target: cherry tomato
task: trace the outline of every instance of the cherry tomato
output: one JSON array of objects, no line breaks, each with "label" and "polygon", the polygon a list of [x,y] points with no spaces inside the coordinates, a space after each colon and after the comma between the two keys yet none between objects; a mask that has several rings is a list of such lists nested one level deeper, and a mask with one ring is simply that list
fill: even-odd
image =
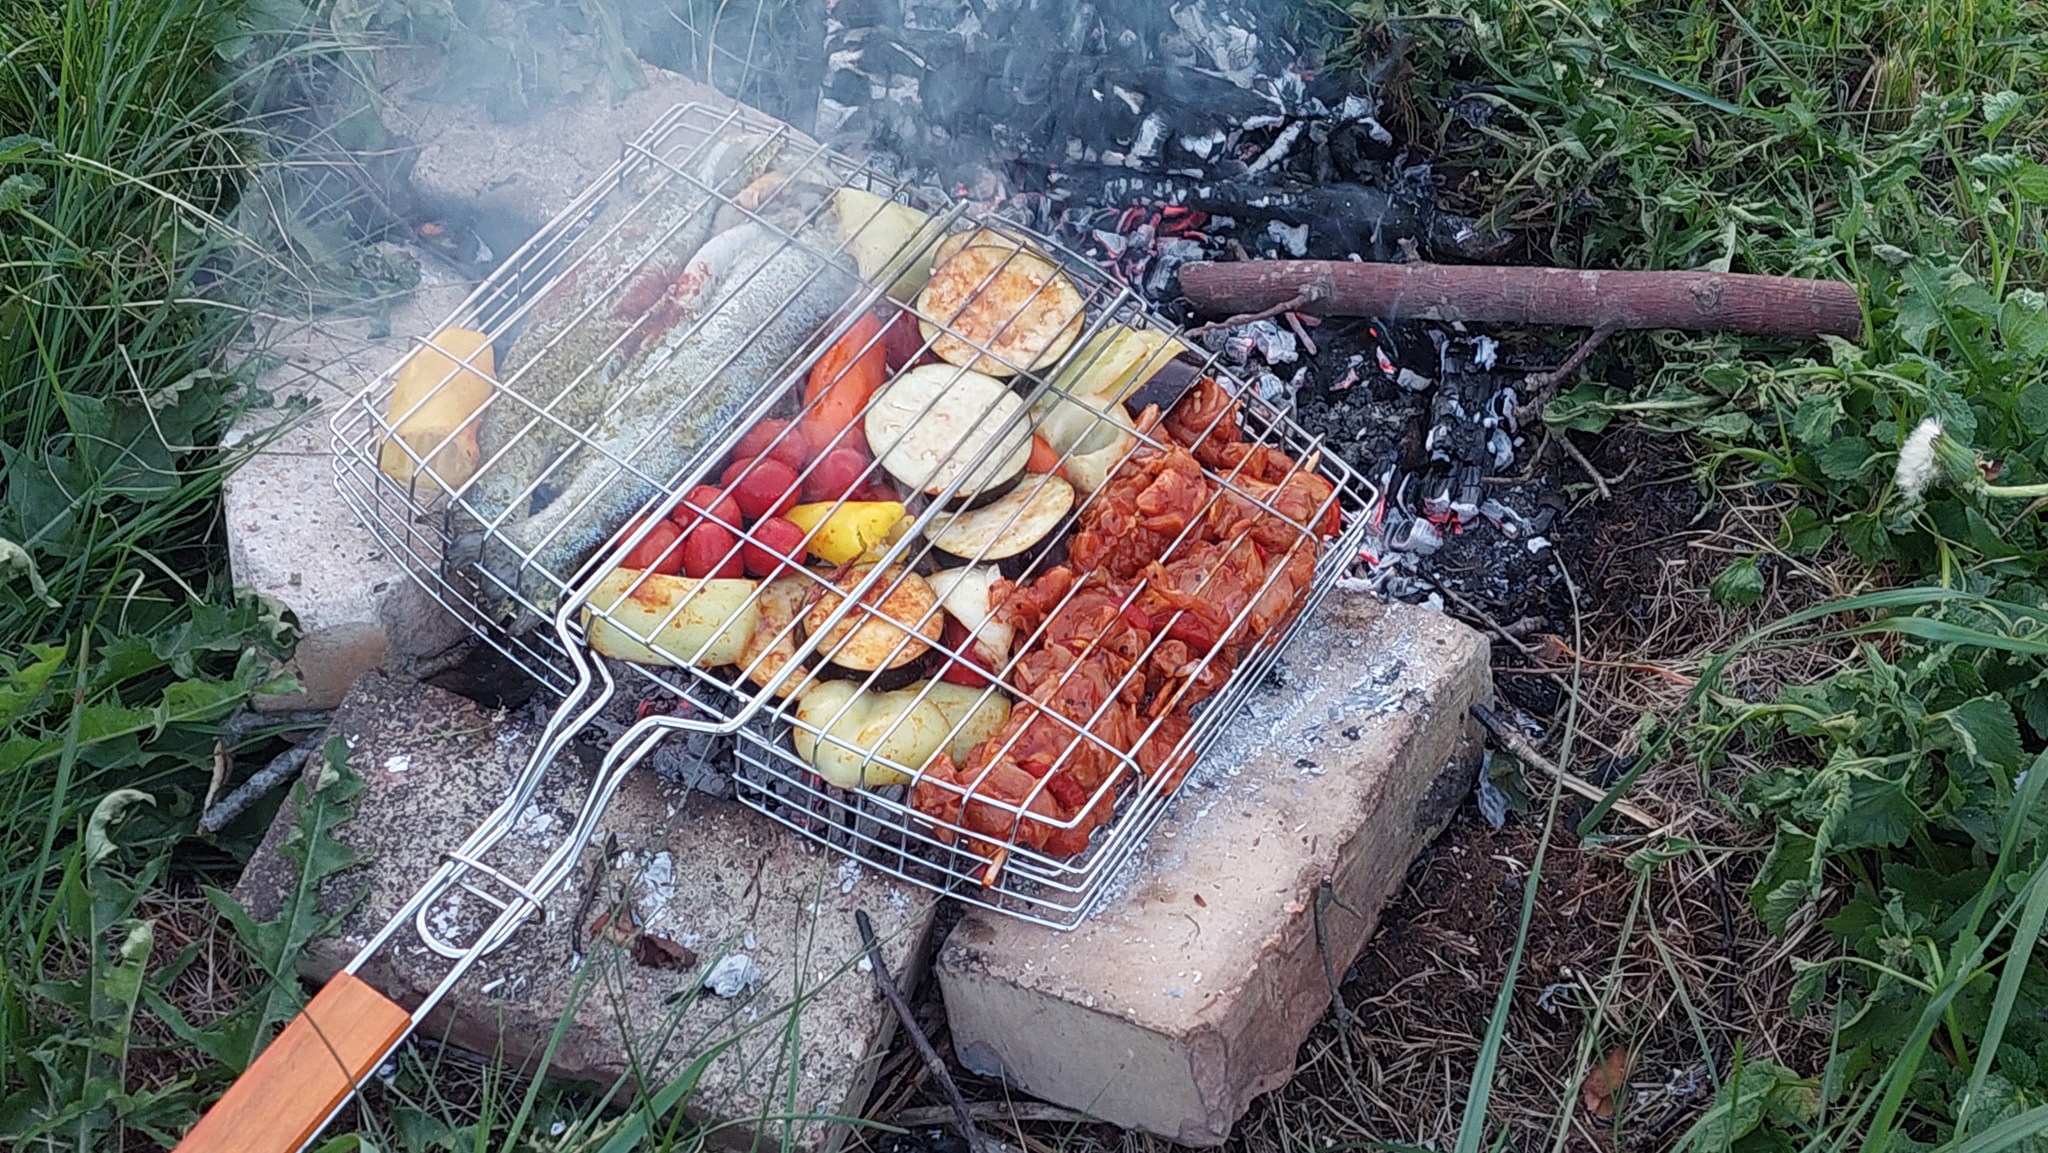
[{"label": "cherry tomato", "polygon": [[731,528],[737,528],[743,523],[740,507],[732,497],[719,488],[708,485],[697,485],[670,511],[670,519],[687,534],[693,528],[707,517]]},{"label": "cherry tomato", "polygon": [[738,578],[744,576],[744,564],[738,549],[739,538],[723,525],[707,520],[694,527],[684,540],[682,552],[683,568],[686,575],[698,578]]},{"label": "cherry tomato", "polygon": [[793,422],[776,418],[766,418],[752,427],[742,436],[733,449],[733,460],[738,461],[764,456],[781,461],[800,472],[813,455],[802,430],[788,431]]},{"label": "cherry tomato", "polygon": [[742,545],[742,556],[746,573],[751,576],[766,579],[777,575],[786,564],[800,564],[805,554],[806,532],[795,523],[779,515],[763,518],[751,527]]},{"label": "cherry tomato", "polygon": [[800,484],[797,469],[771,456],[748,461],[737,461],[726,470],[722,480],[744,516],[750,521],[769,516],[779,516],[797,503]]},{"label": "cherry tomato", "polygon": [[624,567],[645,570],[667,575],[679,575],[684,571],[682,550],[676,547],[683,535],[681,530],[672,522],[664,519],[657,522],[648,533],[628,554],[623,563]]},{"label": "cherry tomato", "polygon": [[813,462],[802,480],[801,493],[804,502],[813,503],[838,500],[847,497],[862,485],[869,463],[865,455],[852,448],[836,448],[822,455]]}]

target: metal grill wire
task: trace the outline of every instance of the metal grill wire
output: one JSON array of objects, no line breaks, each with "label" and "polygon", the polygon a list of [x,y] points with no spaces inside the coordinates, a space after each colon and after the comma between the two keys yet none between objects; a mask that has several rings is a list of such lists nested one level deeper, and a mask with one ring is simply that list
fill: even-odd
[{"label": "metal grill wire", "polygon": [[[658,689],[711,709],[728,708],[725,724],[735,725],[762,704],[776,703],[775,715],[756,719],[742,731],[740,797],[777,820],[899,876],[996,908],[1064,927],[1079,922],[1164,810],[1167,774],[1142,773],[1131,750],[1108,747],[1090,728],[1047,708],[1039,720],[1067,727],[1075,742],[1092,742],[1119,766],[1078,810],[1084,814],[1113,803],[1116,814],[1077,857],[1061,859],[1017,844],[1005,847],[1003,869],[990,869],[984,833],[912,809],[904,787],[843,791],[823,783],[791,746],[792,728],[864,760],[875,778],[924,782],[923,770],[877,757],[870,750],[896,735],[914,709],[905,706],[885,732],[864,734],[867,749],[850,744],[838,726],[844,715],[798,719],[783,698],[806,686],[821,643],[859,624],[885,621],[879,607],[910,573],[932,562],[930,534],[959,516],[945,507],[1004,443],[992,436],[932,501],[904,516],[879,562],[835,588],[828,575],[804,568],[785,569],[780,579],[798,586],[787,595],[798,604],[837,601],[817,630],[800,630],[796,612],[781,620],[760,621],[762,597],[735,597],[712,582],[630,586],[632,577],[605,579],[654,531],[655,513],[666,513],[690,487],[724,465],[735,444],[765,415],[791,422],[768,440],[770,449],[799,434],[800,420],[818,415],[823,395],[806,396],[798,368],[855,330],[856,320],[882,297],[903,264],[929,263],[934,248],[963,213],[940,206],[936,225],[890,267],[874,270],[865,285],[850,285],[838,319],[749,393],[744,414],[703,444],[685,469],[653,477],[564,418],[565,399],[597,372],[595,363],[580,366],[571,384],[543,402],[522,393],[523,374],[648,270],[658,242],[626,261],[540,353],[521,355],[489,402],[520,405],[531,416],[518,438],[546,426],[571,436],[575,449],[604,455],[612,471],[585,499],[596,500],[616,485],[635,483],[653,493],[638,505],[639,526],[576,572],[545,572],[553,593],[579,607],[586,641],[602,629],[644,648],[631,668]],[[721,141],[759,139],[758,148],[795,158],[782,166],[823,177],[815,182],[869,188],[887,199],[913,200],[906,190],[813,145],[793,146],[787,130],[750,124],[738,117],[686,106],[672,114],[455,312],[450,325],[478,328],[499,344],[512,335],[515,354],[534,303],[586,271],[591,254],[614,240],[663,188],[676,181],[705,196],[706,212],[725,210],[813,258],[812,277],[828,275],[855,240],[819,245],[818,222],[833,210],[830,196],[792,213],[777,198],[802,196],[800,180],[773,185],[748,203],[695,175]],[[475,605],[476,595],[494,585],[534,614],[544,610],[514,586],[488,575],[462,588],[458,538],[464,514],[477,524],[465,532],[486,537],[503,529],[510,509],[484,516],[465,498],[511,458],[518,437],[495,452],[465,484],[441,485],[432,465],[465,428],[420,453],[404,447],[420,473],[404,486],[377,471],[375,462],[404,413],[384,414],[392,392],[388,374],[335,419],[339,484],[366,520],[426,587],[500,650],[552,687],[562,687],[577,662],[547,635],[502,633]],[[1004,222],[994,227],[1019,240],[982,285],[1029,261],[1026,245],[1054,255],[1082,296],[1081,331],[1063,365],[1018,365],[999,344],[1011,325],[1044,301],[1053,281],[1045,281],[989,336],[961,331],[956,318],[915,310],[925,350],[948,336],[1013,374],[1030,412],[1081,406],[1088,430],[1060,455],[1062,468],[1099,434],[1130,436],[1130,451],[1165,446],[1155,431],[1126,427],[1047,382],[1081,379],[1112,346],[1094,338],[1128,327],[1171,332],[1145,312],[1142,300],[1050,241]],[[1200,706],[1194,725],[1163,763],[1182,768],[1215,741],[1229,715],[1258,681],[1298,622],[1341,574],[1364,529],[1365,481],[1228,375],[1212,354],[1201,356],[1201,373],[1236,385],[1244,440],[1276,448],[1336,483],[1331,502],[1341,504],[1352,524],[1319,557],[1314,580],[1284,633],[1262,639],[1217,693]],[[939,608],[934,598],[921,620],[894,622],[899,655],[925,643],[951,661],[968,658],[935,638]],[[960,796],[955,812],[988,805],[1010,814],[1014,836],[1037,794],[1015,803],[932,781]],[[1235,474],[1208,475],[1219,490],[1271,511]],[[767,450],[731,475],[727,487],[745,483],[771,455]],[[1025,699],[1006,674],[996,676],[987,693]],[[744,528],[711,510],[700,510],[725,526],[735,542],[751,543]],[[652,189],[621,213],[611,199],[650,184]],[[670,414],[685,408],[727,365],[720,364]],[[600,362],[616,355],[630,328],[601,347]],[[694,324],[701,329],[731,297],[723,293]],[[1033,813],[1031,821],[1071,829],[1081,818],[1061,822]],[[951,722],[947,743],[965,732],[965,715]],[[869,461],[860,483],[882,478],[879,465]],[[933,692],[934,679],[913,690],[919,704]],[[884,340],[884,330],[874,330],[861,352]],[[733,543],[722,560],[737,560],[744,543]],[[871,218],[857,222],[856,234],[882,224]],[[522,488],[522,500],[541,484],[538,474]],[[1040,637],[1034,633],[1012,649],[1024,652]],[[1096,499],[1079,493],[1077,515]],[[732,653],[742,635],[751,638],[736,658]],[[1171,349],[1189,357],[1196,350],[1178,343]],[[1209,657],[1182,682],[1185,691]],[[822,452],[804,471],[814,475]],[[1231,630],[1243,627],[1249,604]]]}]

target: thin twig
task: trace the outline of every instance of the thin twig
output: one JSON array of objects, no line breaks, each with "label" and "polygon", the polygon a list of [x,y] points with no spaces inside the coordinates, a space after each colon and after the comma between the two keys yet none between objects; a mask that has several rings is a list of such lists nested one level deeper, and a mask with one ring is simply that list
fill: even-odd
[{"label": "thin twig", "polygon": [[[1505,725],[1484,706],[1475,702],[1470,707],[1470,712],[1499,744],[1524,763],[1532,765],[1552,776],[1571,791],[1596,802],[1607,798],[1607,792],[1576,774],[1566,771],[1538,751],[1524,736]],[[1616,800],[1611,809],[1653,831],[1663,828],[1664,824],[1646,811],[1626,800]]]},{"label": "thin twig", "polygon": [[1541,417],[1542,411],[1561,383],[1570,378],[1616,329],[1612,324],[1594,329],[1555,370],[1545,373],[1534,373],[1525,378],[1525,384],[1531,391],[1529,399],[1515,409],[1515,417],[1518,424],[1526,424]]},{"label": "thin twig", "polygon": [[1265,320],[1287,313],[1299,311],[1324,298],[1324,293],[1319,285],[1311,284],[1304,287],[1293,297],[1276,305],[1256,312],[1237,315],[1189,330],[1188,335],[1199,336],[1212,331],[1232,328]]},{"label": "thin twig", "polygon": [[[1048,1104],[1033,1102],[981,1101],[966,1106],[975,1122],[997,1122],[1091,1124],[1096,1120],[1079,1112]],[[956,1119],[956,1111],[948,1105],[904,1109],[887,1118],[888,1123],[903,1128],[912,1128],[943,1123]]]},{"label": "thin twig", "polygon": [[1569,434],[1561,432],[1555,439],[1592,481],[1601,500],[1608,500],[1612,498],[1612,494],[1605,478],[1575,444],[1571,440]]},{"label": "thin twig", "polygon": [[314,748],[320,743],[316,740],[308,740],[282,753],[217,804],[203,812],[196,829],[200,835],[212,835],[238,816],[257,799],[285,781],[302,768]]},{"label": "thin twig", "polygon": [[932,1075],[939,1083],[952,1109],[959,1129],[973,1153],[988,1153],[984,1139],[974,1122],[974,1117],[951,1074],[922,1031],[902,993],[895,983],[881,954],[870,917],[863,909],[855,913],[857,927],[872,968],[876,985],[891,1006]]}]

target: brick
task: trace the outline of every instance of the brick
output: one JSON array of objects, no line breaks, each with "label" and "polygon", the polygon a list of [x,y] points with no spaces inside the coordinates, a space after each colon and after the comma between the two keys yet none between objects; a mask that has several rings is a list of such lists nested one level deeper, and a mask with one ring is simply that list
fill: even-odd
[{"label": "brick", "polygon": [[[553,1075],[608,1085],[633,1075],[629,1055],[638,1055],[658,1086],[714,1044],[737,1035],[735,1045],[711,1063],[689,1108],[700,1119],[745,1121],[792,1112],[859,1116],[892,1033],[893,1017],[862,967],[853,910],[869,911],[893,971],[914,976],[933,915],[933,898],[872,870],[858,870],[739,804],[669,786],[643,765],[630,773],[606,809],[573,877],[511,941],[477,965],[420,1031],[520,1068],[535,1068],[564,1012],[574,1015],[552,1058]],[[358,682],[334,717],[334,732],[350,742],[349,763],[367,785],[338,837],[363,858],[321,889],[322,904],[336,910],[361,895],[337,934],[309,945],[299,963],[302,974],[322,981],[347,962],[499,801],[508,780],[525,761],[536,733],[440,690],[373,671]],[[587,750],[559,757],[492,865],[526,877],[574,821],[593,774]],[[651,929],[693,947],[702,959],[688,971],[639,966],[586,930],[620,893],[634,893],[633,907]],[[360,973],[401,1005],[416,1006],[443,971],[408,931],[397,936]],[[277,915],[294,883],[294,869],[280,851],[291,826],[289,805],[246,870],[235,895],[259,919]],[[746,953],[758,966],[762,981],[753,992],[729,1001],[699,990],[707,967],[728,952]],[[843,1128],[812,1121],[791,1123],[788,1139],[799,1150],[831,1150],[844,1140]],[[594,880],[609,840],[633,861]],[[665,852],[672,867],[668,886],[651,882],[644,864]],[[763,1140],[780,1143],[782,1123],[760,1124]],[[579,940],[587,953],[579,968],[570,953]],[[791,998],[806,998],[792,1028]]]},{"label": "brick", "polygon": [[1332,970],[1341,975],[1360,951],[1415,855],[1442,829],[1473,782],[1479,742],[1467,706],[1490,695],[1487,642],[1479,635],[1435,612],[1336,594],[1288,648],[1283,685],[1256,695],[1184,789],[1103,911],[1065,934],[976,910],[956,925],[938,954],[937,969],[956,1053],[969,1069],[1002,1077],[1025,1092],[1110,1122],[1198,1146],[1220,1145],[1254,1098],[1288,1081],[1300,1045],[1330,1004],[1330,990],[1314,926],[1319,887],[1327,877],[1338,900],[1323,913]]}]

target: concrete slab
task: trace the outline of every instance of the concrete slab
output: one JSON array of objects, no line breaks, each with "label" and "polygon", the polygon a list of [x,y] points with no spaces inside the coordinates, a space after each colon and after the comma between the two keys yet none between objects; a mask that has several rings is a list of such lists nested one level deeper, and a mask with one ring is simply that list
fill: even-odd
[{"label": "concrete slab", "polygon": [[[329,420],[335,408],[395,363],[419,336],[432,333],[472,288],[468,281],[430,262],[423,264],[420,287],[392,307],[386,336],[372,336],[370,319],[335,317],[285,325],[273,334],[268,353],[276,359],[255,383],[280,401],[303,397],[311,412],[227,478],[223,499],[231,568],[236,583],[273,598],[295,611],[303,633],[291,667],[302,687],[294,694],[258,698],[255,707],[272,710],[333,708],[363,670],[441,651],[459,636],[459,624],[408,577],[399,562],[383,550],[336,491]],[[257,412],[229,435],[233,441],[275,421],[275,412]]]},{"label": "concrete slab", "polygon": [[973,911],[952,930],[936,961],[956,1053],[969,1069],[1001,1077],[1030,1094],[1117,1124],[1203,1147],[1222,1144],[1253,1098],[1287,1082],[1302,1041],[1330,1004],[1330,991],[1316,930],[1318,895],[1326,879],[1336,899],[1321,910],[1331,968],[1340,976],[1357,956],[1416,853],[1439,833],[1474,780],[1479,740],[1467,706],[1491,698],[1486,640],[1439,613],[1335,593],[1287,650],[1284,684],[1258,695],[1194,774],[1141,853],[1128,882],[1102,912],[1068,934]]},{"label": "concrete slab", "polygon": [[[870,912],[893,972],[915,974],[935,908],[930,896],[869,870],[859,870],[733,802],[675,789],[644,769],[634,771],[604,813],[574,877],[511,942],[478,964],[421,1031],[518,1067],[535,1068],[565,1013],[571,1019],[550,1060],[553,1074],[607,1085],[644,1071],[657,1086],[717,1044],[733,1042],[708,1068],[689,1108],[700,1119],[743,1121],[788,1114],[859,1116],[893,1030],[893,1017],[864,970],[853,910]],[[350,743],[349,763],[367,784],[339,838],[363,858],[320,891],[324,907],[349,910],[338,935],[312,943],[298,962],[304,975],[323,980],[348,960],[495,805],[536,735],[453,694],[374,671],[360,680],[337,713],[332,730]],[[576,817],[592,774],[579,756],[564,754],[491,863],[521,878],[555,847]],[[366,980],[402,1004],[417,1005],[445,969],[410,933],[402,934],[361,971]],[[258,919],[276,915],[294,884],[295,870],[282,851],[292,822],[282,816],[247,869],[235,894]],[[628,906],[646,929],[692,949],[697,960],[680,968],[650,967],[588,931],[598,915]],[[798,1120],[726,1130],[724,1138],[830,1151],[844,1139],[843,1127]],[[709,969],[728,955],[745,955],[756,969],[754,986],[729,999],[702,990]]]}]

